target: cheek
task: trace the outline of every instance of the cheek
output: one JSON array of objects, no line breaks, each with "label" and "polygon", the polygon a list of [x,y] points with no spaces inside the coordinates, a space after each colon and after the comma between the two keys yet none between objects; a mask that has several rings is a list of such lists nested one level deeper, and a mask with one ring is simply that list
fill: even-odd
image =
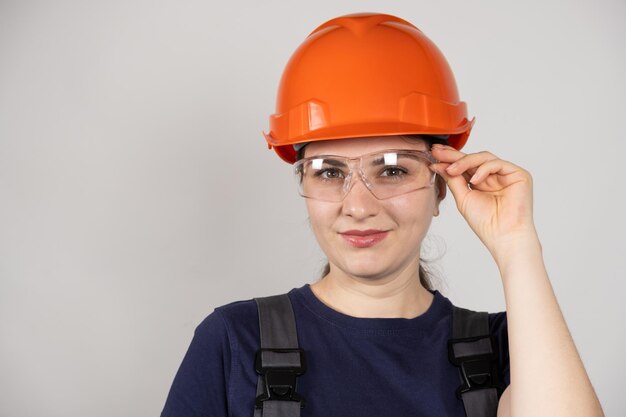
[{"label": "cheek", "polygon": [[332,225],[333,220],[335,216],[333,215],[334,211],[332,204],[325,204],[321,202],[309,199],[306,199],[306,206],[311,227],[318,238],[324,231],[329,229]]},{"label": "cheek", "polygon": [[413,224],[419,226],[429,225],[434,214],[435,208],[435,203],[436,199],[434,195],[416,192],[418,193],[411,193],[388,200],[387,211],[389,214],[397,223],[407,225]]}]

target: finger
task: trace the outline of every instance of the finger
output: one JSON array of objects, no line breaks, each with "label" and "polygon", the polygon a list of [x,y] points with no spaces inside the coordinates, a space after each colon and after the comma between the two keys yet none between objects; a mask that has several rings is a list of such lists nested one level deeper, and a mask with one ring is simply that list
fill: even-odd
[{"label": "finger", "polygon": [[465,153],[459,151],[452,147],[447,145],[437,144],[433,144],[431,148],[431,152],[434,157],[438,160],[442,162],[446,162],[451,163],[455,162],[462,157],[466,155]]},{"label": "finger", "polygon": [[504,188],[515,182],[519,179],[517,178],[512,178],[512,174],[518,173],[524,175],[525,171],[521,168],[510,162],[498,159],[491,160],[484,163],[479,166],[473,176],[469,180],[472,185],[477,185],[483,182],[491,175],[498,175],[498,181]]},{"label": "finger", "polygon": [[448,187],[451,191],[453,195],[458,207],[461,201],[463,201],[466,195],[471,191],[468,180],[464,175],[460,175],[454,176],[450,175],[446,170],[448,163],[438,163],[434,164],[430,164],[430,168],[442,177],[445,181]]},{"label": "finger", "polygon": [[487,162],[499,159],[492,153],[485,151],[475,153],[468,154],[460,158],[447,168],[447,172],[452,175],[460,175],[467,172],[473,175],[478,167]]}]

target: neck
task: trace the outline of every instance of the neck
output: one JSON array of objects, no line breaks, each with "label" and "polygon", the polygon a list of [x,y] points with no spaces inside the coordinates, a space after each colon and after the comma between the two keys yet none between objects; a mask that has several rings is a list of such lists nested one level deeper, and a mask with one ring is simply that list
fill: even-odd
[{"label": "neck", "polygon": [[351,276],[331,265],[331,271],[322,280],[310,285],[311,289],[318,299],[335,310],[354,317],[371,318],[414,318],[424,313],[430,307],[434,295],[421,285],[419,278],[419,263],[414,267],[382,280],[370,280]]}]

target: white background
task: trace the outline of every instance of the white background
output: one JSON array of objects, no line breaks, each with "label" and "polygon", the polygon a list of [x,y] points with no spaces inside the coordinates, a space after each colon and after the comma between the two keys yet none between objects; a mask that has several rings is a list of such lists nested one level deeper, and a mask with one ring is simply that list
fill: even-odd
[{"label": "white background", "polygon": [[[251,1],[241,2],[116,0],[112,1],[0,1],[0,417],[64,416],[157,416],[196,325],[217,306],[231,301],[284,292],[316,279],[324,261],[308,226],[304,204],[294,190],[289,167],[267,148],[261,131],[267,129],[282,68],[293,51],[316,26],[337,15],[366,11],[393,13],[417,25],[441,48],[454,70],[462,98],[477,121],[464,152],[488,150],[531,171],[535,182],[535,216],[551,280],[578,349],[608,417],[626,410],[624,345],[625,213],[623,169],[626,55],[624,51],[626,4],[622,1],[321,1]],[[440,277],[439,290],[459,306],[485,311],[502,311],[505,305],[499,273],[488,253],[458,213],[449,193],[441,216],[435,219],[426,246]]]}]

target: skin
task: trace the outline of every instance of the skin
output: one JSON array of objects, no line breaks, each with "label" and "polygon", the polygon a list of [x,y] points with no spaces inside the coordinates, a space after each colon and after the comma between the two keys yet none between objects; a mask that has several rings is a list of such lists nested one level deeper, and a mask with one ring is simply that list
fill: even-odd
[{"label": "skin", "polygon": [[[441,162],[430,166],[432,170],[443,177],[460,213],[491,254],[500,272],[506,304],[510,358],[511,382],[499,401],[497,416],[534,417],[546,416],[591,417],[604,416],[600,403],[594,391],[561,312],[544,265],[541,245],[534,225],[532,206],[532,176],[525,170],[486,151],[466,154],[451,147],[433,145],[432,155]],[[331,272],[310,288],[322,302],[336,310],[355,317],[415,317],[427,310],[433,297],[419,282],[418,268],[419,248],[433,217],[439,214],[439,204],[446,191],[433,187],[385,200],[377,200],[359,180],[341,203],[334,203],[306,200],[311,226],[322,249],[328,257]],[[425,149],[424,142],[408,143],[400,137],[389,136],[313,142],[306,146],[305,157],[323,154],[331,154],[353,157],[378,150],[394,148]],[[350,229],[369,229],[389,230],[388,238],[370,248],[352,248],[344,242],[338,232]]]},{"label": "skin", "polygon": [[[434,186],[384,200],[378,200],[366,187],[363,182],[357,180],[344,200],[338,204],[310,199],[306,199],[311,227],[330,264],[330,273],[320,281],[311,285],[313,292],[326,304],[339,311],[358,317],[414,317],[424,312],[430,305],[433,295],[420,285],[418,273],[420,246],[434,216],[439,214],[439,203],[445,192]],[[427,144],[420,140],[409,141],[400,137],[376,137],[317,142],[308,145],[304,157],[327,154],[355,157],[366,153],[393,148],[427,150]],[[339,233],[351,229],[376,229],[389,231],[388,236],[381,242],[371,248],[354,248],[345,241]]]}]

